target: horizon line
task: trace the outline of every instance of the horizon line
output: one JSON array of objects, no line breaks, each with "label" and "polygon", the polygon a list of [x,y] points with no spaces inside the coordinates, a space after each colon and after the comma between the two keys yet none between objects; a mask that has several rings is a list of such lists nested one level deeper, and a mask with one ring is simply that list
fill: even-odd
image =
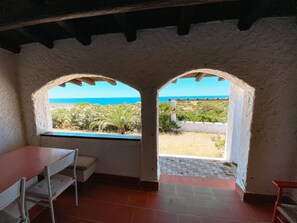
[{"label": "horizon line", "polygon": [[[51,99],[83,99],[100,98],[141,98],[141,96],[134,96],[132,97],[69,97],[61,98],[63,97],[59,98],[48,98]],[[188,95],[184,96],[181,95],[177,96],[160,96],[157,98],[164,97],[209,97],[207,96],[212,97],[216,96],[223,97],[221,96],[229,97],[229,95]]]}]

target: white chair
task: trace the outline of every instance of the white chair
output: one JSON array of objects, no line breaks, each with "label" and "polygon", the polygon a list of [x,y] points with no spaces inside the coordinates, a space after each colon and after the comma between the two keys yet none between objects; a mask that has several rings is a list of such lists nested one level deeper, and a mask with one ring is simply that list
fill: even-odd
[{"label": "white chair", "polygon": [[[22,178],[15,183],[7,189],[1,193],[0,194],[0,222],[3,223],[16,223],[23,222],[21,223],[27,222],[29,221],[27,216],[27,212],[25,206],[25,178]],[[12,203],[18,200],[19,210],[20,217],[15,217],[3,210],[5,208]]]},{"label": "white chair", "polygon": [[[48,207],[50,207],[52,222],[54,223],[55,221],[54,213],[53,202],[57,197],[71,185],[74,184],[75,190],[76,206],[78,206],[78,196],[77,185],[76,170],[76,166],[78,150],[76,149],[65,157],[57,161],[50,165],[45,166],[44,175],[44,179],[31,187],[26,193],[26,200]],[[56,174],[70,165],[71,165],[72,163],[74,167],[73,170],[73,176],[67,176],[60,174]]]}]

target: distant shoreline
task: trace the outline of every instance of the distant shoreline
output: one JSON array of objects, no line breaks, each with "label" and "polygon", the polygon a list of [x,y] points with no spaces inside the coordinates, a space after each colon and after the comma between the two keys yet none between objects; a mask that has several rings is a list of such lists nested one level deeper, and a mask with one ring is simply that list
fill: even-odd
[{"label": "distant shoreline", "polygon": [[72,107],[76,104],[50,104],[50,108],[53,109],[70,108]]},{"label": "distant shoreline", "polygon": [[[75,104],[81,103],[98,104],[102,105],[113,104],[124,104],[122,103],[130,104],[134,104],[138,102],[142,102],[140,97],[124,97],[122,98],[53,98],[49,100],[51,105],[51,106],[56,105],[60,106],[62,104],[66,106],[71,106]],[[171,100],[197,100],[197,99],[201,100],[206,99],[206,98],[210,100],[218,98],[219,99],[227,99],[230,97],[228,96],[174,96],[170,97],[168,96],[166,97],[159,97],[159,101],[162,102],[167,102]]]},{"label": "distant shoreline", "polygon": [[[70,108],[77,104],[84,103],[88,103],[92,105],[94,104],[101,105],[113,105],[126,103],[127,104],[132,104],[141,103],[139,100],[138,102],[132,103],[122,102],[114,103],[110,103],[106,102],[105,104],[92,103],[86,102],[68,103],[50,103],[50,108],[53,109]],[[168,97],[167,101],[161,100],[158,101],[161,102],[169,102],[170,100],[183,101],[205,101],[209,100],[210,101],[214,101],[218,99],[221,100],[229,100],[229,97],[222,97],[220,98],[216,96],[212,96],[212,98],[207,98],[207,97],[203,99],[198,99],[197,97],[193,98],[189,98],[189,97],[184,98],[178,97],[180,98],[175,97],[173,98]]]}]

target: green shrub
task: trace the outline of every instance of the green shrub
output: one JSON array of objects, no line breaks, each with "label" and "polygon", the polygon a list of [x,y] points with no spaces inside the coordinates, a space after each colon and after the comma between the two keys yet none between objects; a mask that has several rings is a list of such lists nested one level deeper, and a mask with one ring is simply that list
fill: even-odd
[{"label": "green shrub", "polygon": [[92,105],[87,103],[83,103],[81,104],[77,104],[70,108],[69,110],[70,122],[73,129],[86,130],[91,130],[89,127],[92,122],[96,119],[96,117],[102,113],[102,106],[98,105]]},{"label": "green shrub", "polygon": [[70,128],[71,124],[69,113],[69,110],[67,108],[63,108],[61,109],[56,109],[52,111],[52,118],[53,128],[61,129]]},{"label": "green shrub", "polygon": [[133,105],[121,104],[119,105],[108,105],[103,108],[103,112],[100,113],[89,125],[91,129],[97,129],[103,131],[116,131],[121,134],[125,134],[127,131],[131,131],[135,129],[136,128],[140,129],[140,115],[139,117],[140,112],[137,107]]},{"label": "green shrub", "polygon": [[211,140],[215,143],[215,147],[219,150],[221,150],[225,148],[225,138],[224,138],[220,135],[215,136],[211,137]]},{"label": "green shrub", "polygon": [[[134,131],[138,132],[141,131],[141,104],[137,103],[132,105],[127,104],[115,105],[104,105],[106,106],[85,103],[75,105],[70,108],[61,108],[52,110],[52,116],[53,128],[62,129],[67,129],[91,131],[96,131],[121,132]],[[178,101],[176,111],[177,119],[182,121],[205,122],[226,122],[227,120],[228,101],[198,101],[195,105],[190,101]],[[174,111],[174,108],[167,102],[161,102],[159,105],[159,130],[165,132],[170,132],[180,127],[175,122],[171,121],[171,115]]]},{"label": "green shrub", "polygon": [[185,101],[181,101],[177,103],[177,119],[181,121],[203,122],[221,122],[226,123],[227,121],[228,101],[198,101],[196,105],[190,104],[189,102]]},{"label": "green shrub", "polygon": [[169,103],[165,102],[161,102],[160,104],[159,102],[159,127],[160,131],[166,132],[170,132],[174,130],[174,129],[181,128],[175,122],[171,121],[171,115],[174,110],[174,109]]}]

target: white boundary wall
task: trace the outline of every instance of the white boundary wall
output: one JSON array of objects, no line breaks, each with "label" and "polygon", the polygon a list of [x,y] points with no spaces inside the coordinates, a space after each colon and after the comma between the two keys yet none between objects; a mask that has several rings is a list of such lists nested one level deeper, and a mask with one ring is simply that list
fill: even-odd
[{"label": "white boundary wall", "polygon": [[198,122],[180,121],[176,121],[176,124],[180,126],[180,128],[176,130],[178,131],[195,132],[206,132],[211,133],[226,134],[227,124],[225,123],[221,123],[203,122]]},{"label": "white boundary wall", "polygon": [[[223,123],[205,122],[197,122],[185,121],[181,121],[177,120],[175,111],[172,115],[171,113],[171,121],[175,122],[181,128],[176,129],[176,131],[195,132],[206,132],[211,133],[226,134],[227,127],[227,123]],[[170,105],[175,109],[176,109],[177,101],[173,100],[171,102],[170,100]]]}]

